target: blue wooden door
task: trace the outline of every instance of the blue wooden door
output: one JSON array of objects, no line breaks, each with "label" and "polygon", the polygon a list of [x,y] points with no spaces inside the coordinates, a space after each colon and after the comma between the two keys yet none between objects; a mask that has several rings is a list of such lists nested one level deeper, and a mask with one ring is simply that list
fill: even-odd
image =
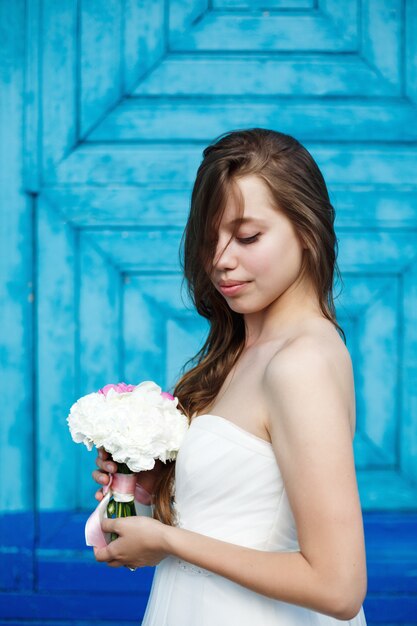
[{"label": "blue wooden door", "polygon": [[[250,0],[77,0],[4,0],[0,5],[3,40],[1,78],[4,106],[0,107],[1,223],[1,348],[5,401],[0,425],[2,458],[8,478],[1,481],[2,572],[1,616],[20,620],[109,619],[138,621],[145,605],[154,568],[141,571],[140,577],[98,566],[83,545],[83,523],[94,505],[93,455],[71,441],[65,420],[74,399],[111,381],[155,379],[164,389],[171,390],[184,362],[198,350],[208,327],[194,313],[180,284],[179,245],[189,206],[191,189],[204,146],[225,130],[259,125],[295,135],[311,151],[324,173],[336,211],[340,269],[345,283],[336,287],[336,308],[354,363],[357,405],[357,430],[354,447],[362,507],[371,525],[400,528],[404,514],[417,510],[417,179],[417,42],[414,31],[417,9],[415,1]],[[131,590],[123,615],[90,606],[105,583],[117,591]],[[406,619],[417,609],[414,560],[417,548],[403,563]],[[397,623],[397,605],[389,598],[371,599],[380,589],[370,587],[369,612],[376,620]],[[404,531],[393,533],[392,546],[409,551],[414,528],[408,516]],[[395,594],[394,572],[388,591]]]}]

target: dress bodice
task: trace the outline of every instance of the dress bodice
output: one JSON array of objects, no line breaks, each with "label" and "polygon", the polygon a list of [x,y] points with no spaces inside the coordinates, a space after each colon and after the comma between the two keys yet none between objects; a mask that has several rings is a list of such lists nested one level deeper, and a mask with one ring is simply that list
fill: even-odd
[{"label": "dress bodice", "polygon": [[193,419],[177,454],[175,476],[175,507],[178,525],[225,541],[263,550],[299,551],[296,527],[274,451],[271,443],[249,432],[225,418],[210,414],[202,414]]},{"label": "dress bodice", "polygon": [[[202,414],[192,419],[176,457],[174,506],[177,526],[227,542],[265,551],[299,551],[296,527],[272,444],[222,417],[210,414]],[[170,554],[157,565],[142,626],[229,626],[234,623],[244,626],[259,624],[266,626],[367,626],[362,607],[354,620],[342,621],[301,606],[273,599],[241,585],[227,578]]]}]

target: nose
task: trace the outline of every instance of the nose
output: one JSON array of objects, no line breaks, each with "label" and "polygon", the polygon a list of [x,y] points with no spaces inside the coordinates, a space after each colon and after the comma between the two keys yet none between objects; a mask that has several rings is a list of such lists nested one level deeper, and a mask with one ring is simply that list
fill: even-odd
[{"label": "nose", "polygon": [[236,253],[230,241],[223,243],[217,245],[214,257],[213,266],[217,269],[223,271],[227,269],[232,269],[236,267],[237,263],[237,257]]}]

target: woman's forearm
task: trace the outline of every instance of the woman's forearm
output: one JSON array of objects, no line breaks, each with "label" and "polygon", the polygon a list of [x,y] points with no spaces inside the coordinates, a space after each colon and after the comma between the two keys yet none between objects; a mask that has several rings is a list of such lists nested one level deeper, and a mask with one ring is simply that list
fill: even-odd
[{"label": "woman's forearm", "polygon": [[359,611],[348,607],[349,600],[342,597],[336,580],[326,580],[315,570],[300,552],[267,552],[230,543],[182,528],[174,526],[165,526],[166,549],[168,553],[227,578],[254,591],[278,600],[302,606],[341,619],[350,619]]}]

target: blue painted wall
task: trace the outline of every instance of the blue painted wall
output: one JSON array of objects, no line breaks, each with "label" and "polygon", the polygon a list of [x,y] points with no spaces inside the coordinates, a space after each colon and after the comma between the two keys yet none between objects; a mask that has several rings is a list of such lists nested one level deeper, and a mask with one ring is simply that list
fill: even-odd
[{"label": "blue painted wall", "polygon": [[[66,424],[68,409],[76,398],[110,381],[154,379],[165,389],[172,388],[182,365],[199,347],[207,326],[193,314],[181,285],[178,249],[189,206],[191,188],[204,146],[222,131],[258,125],[293,134],[307,146],[323,170],[337,214],[338,260],[345,285],[335,304],[354,363],[357,406],[357,429],[354,450],[367,537],[370,581],[366,610],[369,621],[409,624],[417,613],[416,539],[417,485],[417,148],[417,3],[413,0],[262,0],[170,0],[0,0],[0,351],[4,400],[0,423],[0,451],[4,475],[0,483],[1,570],[0,618],[45,623],[76,619],[81,623],[104,618],[102,607],[91,609],[103,584],[129,592],[123,620],[137,623],[145,605],[153,568],[134,576],[97,565],[83,545],[82,524],[94,504],[93,454],[72,443]],[[397,594],[405,593],[400,614]]]}]

